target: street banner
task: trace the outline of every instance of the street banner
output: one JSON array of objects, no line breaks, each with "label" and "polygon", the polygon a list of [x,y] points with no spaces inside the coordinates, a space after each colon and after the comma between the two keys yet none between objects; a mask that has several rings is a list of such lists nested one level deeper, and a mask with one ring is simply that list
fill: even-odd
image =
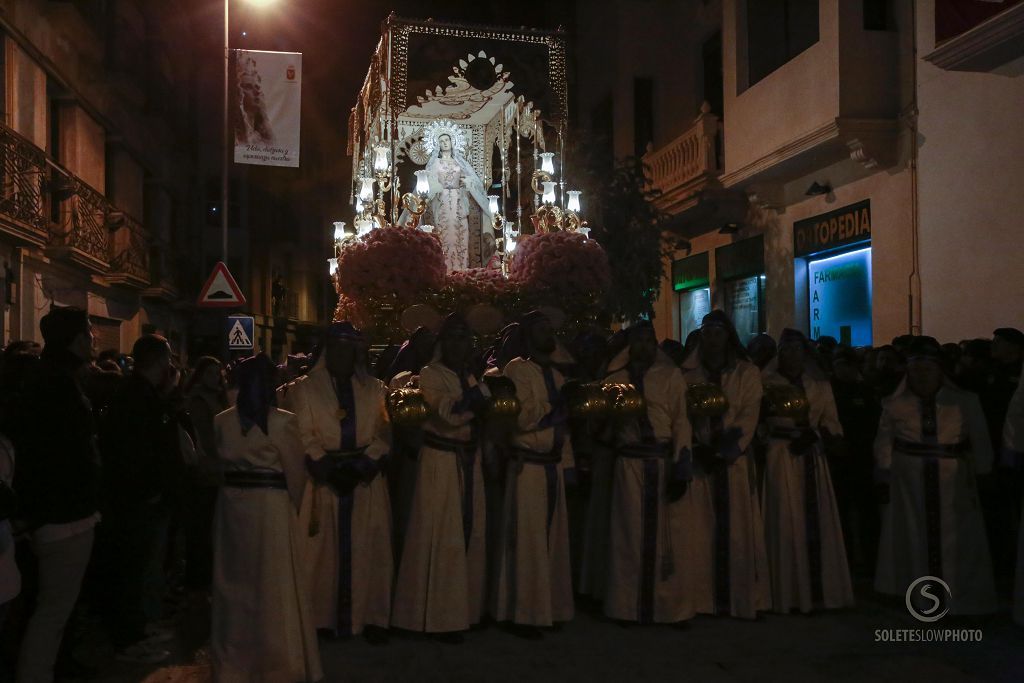
[{"label": "street banner", "polygon": [[234,162],[239,163],[291,167],[299,167],[301,92],[301,53],[233,50],[234,66],[232,70],[233,82],[229,92],[231,103],[231,122],[234,133]]}]

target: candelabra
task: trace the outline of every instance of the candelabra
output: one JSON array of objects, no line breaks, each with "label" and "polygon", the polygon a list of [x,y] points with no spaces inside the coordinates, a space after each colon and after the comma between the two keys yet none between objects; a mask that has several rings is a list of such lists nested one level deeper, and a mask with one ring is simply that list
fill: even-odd
[{"label": "candelabra", "polygon": [[[555,182],[549,179],[540,181],[541,187],[538,192],[541,196],[540,205],[531,218],[536,233],[559,231],[580,232],[588,237],[590,231],[586,221],[580,217],[580,191],[572,190],[566,192],[567,197],[565,209],[555,203]],[[539,174],[548,175],[543,170]]]}]

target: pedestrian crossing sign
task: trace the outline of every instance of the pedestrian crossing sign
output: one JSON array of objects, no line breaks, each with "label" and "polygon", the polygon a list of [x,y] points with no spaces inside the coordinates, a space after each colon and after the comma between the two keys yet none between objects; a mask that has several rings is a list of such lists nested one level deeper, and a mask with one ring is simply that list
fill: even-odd
[{"label": "pedestrian crossing sign", "polygon": [[226,329],[228,349],[231,351],[252,351],[254,348],[254,318],[250,316],[238,315],[227,316],[226,323]]}]

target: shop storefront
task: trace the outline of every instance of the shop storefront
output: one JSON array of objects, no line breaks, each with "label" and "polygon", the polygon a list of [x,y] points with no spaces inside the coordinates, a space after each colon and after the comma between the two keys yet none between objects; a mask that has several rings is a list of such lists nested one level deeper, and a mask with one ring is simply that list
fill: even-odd
[{"label": "shop storefront", "polygon": [[722,294],[725,310],[732,320],[741,341],[745,344],[753,337],[766,331],[764,247],[763,238],[761,235],[720,247],[715,251],[716,275]]},{"label": "shop storefront", "polygon": [[797,279],[806,279],[806,304],[808,329],[811,339],[829,335],[847,346],[872,345],[872,274],[870,201],[865,200],[837,210],[794,223],[794,250]]},{"label": "shop storefront", "polygon": [[673,261],[672,266],[672,284],[676,302],[676,313],[677,319],[676,332],[680,341],[684,341],[691,332],[699,328],[703,318],[711,309],[711,297],[709,271],[709,254],[705,252]]}]

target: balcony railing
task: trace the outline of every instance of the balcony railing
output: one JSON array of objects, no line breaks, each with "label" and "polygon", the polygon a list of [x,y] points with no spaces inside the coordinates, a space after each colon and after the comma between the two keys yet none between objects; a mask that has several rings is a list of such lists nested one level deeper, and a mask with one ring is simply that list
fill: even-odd
[{"label": "balcony railing", "polygon": [[26,242],[34,243],[108,278],[111,283],[146,288],[150,281],[148,232],[139,221],[122,213],[101,193],[63,167],[48,159],[44,151],[13,130],[0,124],[0,230]]},{"label": "balcony railing", "polygon": [[136,285],[145,288],[150,283],[150,275],[149,254],[146,234],[142,225],[137,219],[125,215],[123,224],[117,228],[111,243],[110,274],[108,278],[111,282]]},{"label": "balcony railing", "polygon": [[93,268],[102,273],[109,267],[110,253],[110,243],[107,217],[113,208],[104,196],[80,179],[65,171],[55,169],[52,176],[53,192],[70,193],[69,197],[61,201],[61,194],[51,195],[52,215],[56,220],[50,223],[51,246],[64,249],[71,259]]},{"label": "balcony railing", "polygon": [[687,200],[711,180],[717,177],[721,171],[718,150],[720,123],[717,117],[711,113],[709,105],[705,102],[699,115],[692,126],[681,135],[661,148],[648,153],[644,157],[644,162],[649,168],[652,188],[660,191],[662,208],[668,210]]},{"label": "balcony railing", "polygon": [[24,238],[41,243],[45,242],[47,235],[48,220],[43,211],[43,186],[49,170],[44,152],[20,136],[0,126],[0,154],[2,158],[0,165],[0,214],[9,227],[16,229]]}]

